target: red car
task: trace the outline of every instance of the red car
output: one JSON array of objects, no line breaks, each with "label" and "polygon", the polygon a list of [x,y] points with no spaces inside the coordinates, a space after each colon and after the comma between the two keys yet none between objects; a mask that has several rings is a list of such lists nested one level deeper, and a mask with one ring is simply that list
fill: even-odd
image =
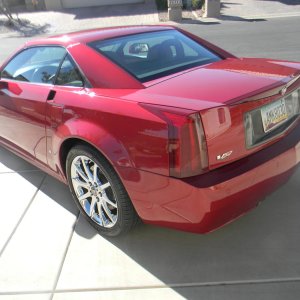
[{"label": "red car", "polygon": [[209,232],[231,221],[254,207],[268,194],[288,180],[300,161],[300,63],[265,59],[239,58],[183,30],[168,26],[134,26],[85,31],[43,39],[27,43],[1,66],[0,95],[0,138],[1,144],[50,174],[68,184],[79,208],[88,221],[102,234],[112,236],[127,232],[141,218],[144,222],[199,233]]}]

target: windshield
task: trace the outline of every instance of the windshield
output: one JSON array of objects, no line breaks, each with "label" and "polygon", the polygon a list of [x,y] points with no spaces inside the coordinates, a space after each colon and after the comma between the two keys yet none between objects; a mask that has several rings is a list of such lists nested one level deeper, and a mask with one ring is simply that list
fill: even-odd
[{"label": "windshield", "polygon": [[92,42],[89,45],[124,69],[138,79],[139,81],[144,82],[165,76],[194,67],[199,66],[220,60],[221,58],[185,35],[175,30],[159,31],[132,35]]}]

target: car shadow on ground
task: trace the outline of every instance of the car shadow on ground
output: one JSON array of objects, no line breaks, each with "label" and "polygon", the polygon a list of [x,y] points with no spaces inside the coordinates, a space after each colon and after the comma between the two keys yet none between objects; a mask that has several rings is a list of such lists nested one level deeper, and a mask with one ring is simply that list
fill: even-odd
[{"label": "car shadow on ground", "polygon": [[[270,196],[256,209],[232,223],[216,231],[206,235],[199,235],[151,226],[142,224],[127,235],[115,238],[104,238],[110,243],[179,294],[188,299],[200,299],[194,287],[229,285],[233,282],[245,283],[284,280],[299,279],[300,273],[300,237],[299,233],[300,223],[299,213],[300,209],[300,203],[299,199],[300,189],[299,185],[300,169],[293,176],[288,183]],[[41,191],[69,211],[74,211],[74,204],[66,186],[58,181],[48,176],[47,184],[41,186]],[[16,172],[32,184],[30,174],[40,171],[4,149],[0,147],[0,162],[8,168]],[[86,221],[80,220],[75,227],[75,233],[86,239],[92,239],[97,233]]]},{"label": "car shadow on ground", "polygon": [[[298,212],[300,208],[299,196],[299,183],[300,172],[298,171],[287,184],[269,197],[256,209],[232,223],[216,231],[206,235],[199,235],[146,225],[141,225],[127,235],[116,238],[105,238],[111,243],[149,272],[186,299],[208,299],[205,294],[200,298],[199,289],[214,287],[238,285],[237,290],[243,291],[244,284],[259,282],[288,281],[294,278],[299,282],[300,268],[299,255],[300,251],[299,220]],[[76,227],[76,233],[82,236],[89,235],[93,229],[85,225]],[[225,299],[221,297],[215,299]]]},{"label": "car shadow on ground", "polygon": [[240,281],[248,282],[259,280],[299,277],[300,273],[300,237],[298,233],[300,222],[298,212],[300,208],[299,195],[299,184],[300,172],[298,171],[285,186],[269,197],[256,209],[232,223],[216,231],[206,235],[200,235],[143,225],[128,235],[120,238],[108,240],[124,252],[138,263],[187,299],[198,299],[194,289],[178,287],[182,285],[189,286],[207,284],[217,285]]}]

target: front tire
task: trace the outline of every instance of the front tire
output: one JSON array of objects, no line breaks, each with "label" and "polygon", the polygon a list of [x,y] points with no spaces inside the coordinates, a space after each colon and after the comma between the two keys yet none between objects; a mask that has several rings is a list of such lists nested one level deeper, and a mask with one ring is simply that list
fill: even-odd
[{"label": "front tire", "polygon": [[131,202],[127,193],[118,176],[112,167],[102,155],[91,147],[83,145],[77,145],[70,150],[67,156],[66,165],[66,170],[68,182],[71,192],[80,211],[87,220],[101,235],[112,236],[116,236],[124,233],[130,230],[137,223],[138,217]]}]

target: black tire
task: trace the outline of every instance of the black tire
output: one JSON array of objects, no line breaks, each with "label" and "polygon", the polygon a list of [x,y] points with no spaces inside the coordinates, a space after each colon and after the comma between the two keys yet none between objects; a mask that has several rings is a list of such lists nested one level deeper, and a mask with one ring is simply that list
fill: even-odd
[{"label": "black tire", "polygon": [[[80,211],[87,220],[101,235],[110,236],[117,236],[126,233],[138,223],[139,218],[124,187],[117,174],[107,160],[97,151],[91,147],[84,145],[76,145],[68,153],[66,161],[66,173],[69,186],[74,199]],[[91,173],[96,169],[96,175]],[[80,197],[85,199],[79,199]]]}]

